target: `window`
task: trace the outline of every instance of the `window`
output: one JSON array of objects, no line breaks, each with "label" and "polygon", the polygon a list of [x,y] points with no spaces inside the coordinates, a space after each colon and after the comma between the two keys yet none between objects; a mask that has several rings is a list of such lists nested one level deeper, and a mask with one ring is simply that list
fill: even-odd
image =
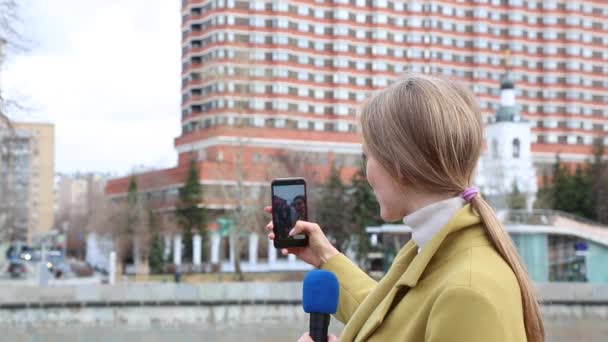
[{"label": "window", "polygon": [[335,109],[335,113],[338,115],[348,115],[348,107],[343,105],[337,105]]},{"label": "window", "polygon": [[321,89],[315,89],[314,95],[315,99],[323,99],[324,97],[324,91]]},{"label": "window", "polygon": [[280,18],[276,21],[278,29],[279,28],[288,28],[288,24],[289,24],[288,20],[284,18]]},{"label": "window", "polygon": [[309,11],[308,7],[303,5],[299,5],[298,8],[298,14],[304,16],[308,15]]},{"label": "window", "polygon": [[513,158],[517,158],[516,159],[520,158],[520,140],[516,138],[516,139],[513,140]]},{"label": "window", "polygon": [[315,121],[314,124],[314,129],[317,131],[322,131],[324,128],[324,122],[322,121]]},{"label": "window", "polygon": [[288,10],[288,3],[286,2],[281,1],[277,1],[275,2],[274,3],[274,10],[278,12],[287,12]]},{"label": "window", "polygon": [[347,20],[349,15],[348,16],[348,11],[344,9],[338,9],[335,13],[335,19],[342,20]]},{"label": "window", "polygon": [[348,35],[348,28],[344,26],[336,26],[334,29],[334,35],[344,36]]},{"label": "window", "polygon": [[255,117],[254,120],[254,126],[257,127],[264,127],[265,123],[265,122],[264,118],[260,117]]}]

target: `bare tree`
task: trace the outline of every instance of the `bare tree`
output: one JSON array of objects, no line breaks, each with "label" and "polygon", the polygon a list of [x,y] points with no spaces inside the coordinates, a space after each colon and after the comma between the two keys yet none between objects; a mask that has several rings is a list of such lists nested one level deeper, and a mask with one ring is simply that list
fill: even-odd
[{"label": "bare tree", "polygon": [[[13,233],[15,221],[15,212],[16,210],[14,180],[14,147],[15,131],[10,118],[7,112],[7,108],[12,107],[23,109],[17,102],[5,99],[2,83],[0,83],[0,241],[10,238]],[[25,41],[18,28],[20,23],[19,10],[19,2],[15,0],[0,0],[0,80],[1,82],[1,73],[7,50],[21,51],[25,50]]]}]

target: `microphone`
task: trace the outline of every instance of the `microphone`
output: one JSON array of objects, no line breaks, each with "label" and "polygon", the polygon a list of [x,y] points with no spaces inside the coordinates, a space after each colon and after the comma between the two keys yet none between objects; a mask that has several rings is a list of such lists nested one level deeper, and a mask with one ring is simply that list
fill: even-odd
[{"label": "microphone", "polygon": [[310,327],[309,334],[313,341],[318,342],[328,342],[328,328],[330,320],[330,314],[336,313],[339,300],[339,283],[336,276],[331,272],[324,270],[313,270],[306,275],[303,285],[303,305],[304,311],[310,314]]}]

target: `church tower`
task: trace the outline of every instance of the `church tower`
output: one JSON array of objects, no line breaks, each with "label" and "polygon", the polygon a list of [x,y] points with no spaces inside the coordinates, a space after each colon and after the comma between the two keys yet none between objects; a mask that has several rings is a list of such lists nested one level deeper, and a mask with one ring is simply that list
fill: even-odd
[{"label": "church tower", "polygon": [[537,186],[536,171],[533,165],[531,151],[532,124],[523,119],[517,106],[515,83],[508,67],[502,78],[500,86],[500,104],[493,122],[487,125],[485,131],[487,149],[479,166],[478,184],[486,197],[498,208],[509,208],[509,198],[515,187],[526,198],[526,208],[531,211],[537,192]]}]

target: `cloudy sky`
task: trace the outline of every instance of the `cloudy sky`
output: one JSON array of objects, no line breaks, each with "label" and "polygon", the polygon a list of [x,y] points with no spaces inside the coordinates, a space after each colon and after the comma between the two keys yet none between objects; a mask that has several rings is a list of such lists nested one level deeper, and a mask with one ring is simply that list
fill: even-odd
[{"label": "cloudy sky", "polygon": [[51,122],[55,124],[56,143],[56,170],[60,172],[97,171],[125,174],[135,166],[162,167],[174,165],[176,157],[173,147],[173,138],[179,134],[180,102],[180,0],[25,0],[21,9],[25,35],[28,40],[29,51],[18,54],[10,54],[2,70],[2,84],[7,98],[15,99],[30,109],[29,113],[13,112],[12,117],[17,120]]}]

